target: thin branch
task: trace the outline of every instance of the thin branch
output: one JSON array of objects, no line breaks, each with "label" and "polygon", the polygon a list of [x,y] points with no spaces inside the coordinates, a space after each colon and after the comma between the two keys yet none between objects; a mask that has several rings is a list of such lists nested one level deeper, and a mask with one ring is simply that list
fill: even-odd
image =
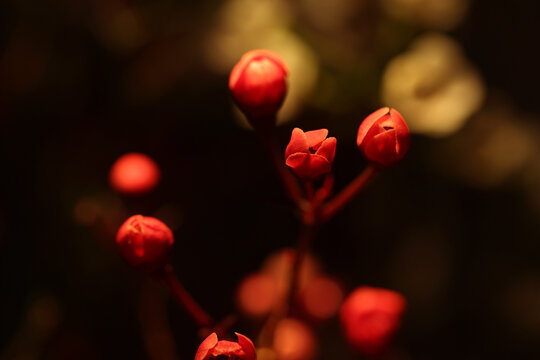
[{"label": "thin branch", "polygon": [[323,206],[322,213],[320,218],[321,222],[325,222],[329,220],[349,202],[378,175],[378,170],[370,165],[360,174],[346,187],[329,202]]},{"label": "thin branch", "polygon": [[273,165],[282,183],[289,198],[298,206],[303,201],[301,190],[298,183],[290,171],[285,166],[284,156],[277,143],[275,133],[275,128],[272,126],[264,126],[260,125],[255,128],[260,138],[264,148],[268,154]]},{"label": "thin branch", "polygon": [[200,328],[210,328],[214,323],[214,321],[193,298],[176,277],[171,266],[167,265],[162,272],[157,273],[155,277],[162,282],[169,289],[176,300],[186,311],[190,315]]}]

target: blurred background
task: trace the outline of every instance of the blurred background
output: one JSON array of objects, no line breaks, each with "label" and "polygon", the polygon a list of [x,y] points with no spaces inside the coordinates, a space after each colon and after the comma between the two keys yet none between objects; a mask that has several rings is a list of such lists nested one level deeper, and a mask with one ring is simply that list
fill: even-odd
[{"label": "blurred background", "polygon": [[[235,289],[245,276],[258,270],[269,254],[295,244],[299,228],[288,201],[256,137],[233,107],[227,87],[228,73],[244,51],[263,47],[279,52],[290,66],[289,95],[280,114],[279,141],[284,150],[294,126],[309,130],[325,127],[338,141],[334,172],[338,191],[367,166],[356,148],[356,131],[363,117],[385,104],[401,111],[413,132],[411,149],[404,161],[386,172],[318,233],[312,252],[325,272],[340,280],[345,292],[364,284],[397,290],[405,295],[409,307],[388,359],[506,359],[510,357],[540,358],[540,126],[538,26],[539,1],[399,0],[222,0],[216,1],[158,0],[5,0],[0,3],[0,132],[3,164],[0,209],[0,359],[192,359],[199,343],[196,326],[158,285],[125,265],[113,243],[117,227],[132,213],[159,217],[173,229],[176,239],[172,262],[179,279],[211,314],[220,319],[235,311]],[[161,168],[162,179],[153,191],[143,196],[125,196],[110,188],[109,169],[119,156],[134,151],[148,154]],[[358,359],[341,338],[337,318],[315,327],[319,359]],[[241,320],[233,329],[252,336],[249,322]]]}]

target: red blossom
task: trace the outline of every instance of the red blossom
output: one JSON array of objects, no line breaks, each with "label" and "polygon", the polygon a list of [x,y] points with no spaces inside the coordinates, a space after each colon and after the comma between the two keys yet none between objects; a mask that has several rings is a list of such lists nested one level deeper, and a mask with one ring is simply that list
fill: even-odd
[{"label": "red blossom", "polygon": [[238,63],[236,64],[231,72],[229,80],[229,87],[234,99],[240,108],[250,120],[267,117],[271,117],[275,115],[281,106],[285,97],[287,90],[286,78],[288,70],[284,60],[277,53],[267,50],[253,50],[244,54]]},{"label": "red blossom", "polygon": [[314,180],[330,172],[334,159],[337,141],[335,137],[327,138],[328,134],[328,129],[322,129],[305,132],[299,128],[295,128],[292,132],[291,139],[286,149],[285,154],[286,165],[290,167],[298,177],[308,180]]},{"label": "red blossom", "polygon": [[387,346],[390,341],[393,334],[399,329],[401,322],[401,316],[406,307],[406,301],[402,295],[394,291],[385,289],[363,286],[355,289],[345,300],[340,311],[340,319],[345,336],[350,344],[360,352],[369,355],[375,355],[381,353]]},{"label": "red blossom", "polygon": [[358,131],[357,142],[358,147],[364,156],[374,165],[381,168],[392,166],[402,160],[409,148],[410,144],[410,132],[401,114],[396,110],[385,106],[366,117],[359,127]]},{"label": "red blossom", "polygon": [[201,343],[195,356],[195,360],[257,360],[256,351],[252,341],[247,337],[239,333],[235,333],[238,338],[238,342],[234,342],[223,340],[218,341],[217,333],[212,333]]},{"label": "red blossom", "polygon": [[125,260],[132,266],[138,269],[151,273],[162,269],[168,262],[170,255],[171,248],[174,242],[173,233],[165,224],[156,218],[139,215],[134,215],[127,219],[119,229],[116,238],[116,242]]}]

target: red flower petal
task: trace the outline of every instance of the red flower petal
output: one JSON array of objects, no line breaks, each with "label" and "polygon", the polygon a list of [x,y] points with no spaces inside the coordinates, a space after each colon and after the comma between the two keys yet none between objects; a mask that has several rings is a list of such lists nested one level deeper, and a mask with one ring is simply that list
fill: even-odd
[{"label": "red flower petal", "polygon": [[310,169],[309,173],[307,177],[314,180],[322,175],[329,173],[331,170],[331,163],[325,158],[319,155],[313,154],[309,156],[310,162]]},{"label": "red flower petal", "polygon": [[232,90],[237,82],[242,72],[249,63],[255,60],[260,60],[263,58],[269,59],[277,65],[281,70],[284,76],[288,74],[288,69],[284,59],[278,54],[272,51],[267,50],[263,49],[256,49],[248,52],[243,55],[240,60],[231,72],[229,80],[229,86]]},{"label": "red flower petal", "polygon": [[394,164],[399,157],[398,155],[399,145],[397,141],[396,130],[389,130],[391,131],[386,131],[375,136],[369,141],[365,144],[364,148],[365,154],[368,159],[376,159],[379,164],[383,166],[390,166]]},{"label": "red flower petal", "polygon": [[360,147],[365,138],[367,133],[372,127],[375,122],[381,119],[381,117],[390,118],[390,114],[391,108],[387,107],[384,107],[374,112],[365,118],[362,122],[359,128],[357,138],[357,146]]},{"label": "red flower petal", "polygon": [[241,347],[237,342],[233,342],[225,340],[220,340],[207,354],[207,359],[219,358],[222,356],[233,359],[243,358],[244,353]]},{"label": "red flower petal", "polygon": [[292,154],[299,153],[304,153],[309,154],[309,148],[307,139],[306,134],[302,130],[298,128],[294,128],[291,135],[291,139],[285,151],[285,159],[288,159]]},{"label": "red flower petal", "polygon": [[313,180],[317,178],[326,173],[330,172],[331,168],[331,163],[329,163],[327,159],[319,155],[313,154],[296,153],[290,156],[287,160],[287,165],[291,167],[297,176],[304,179],[308,179]]},{"label": "red flower petal", "polygon": [[326,129],[319,129],[317,130],[307,131],[305,134],[307,141],[308,147],[314,149],[312,150],[317,150],[321,144],[326,138],[328,135],[328,130]]},{"label": "red flower petal", "polygon": [[240,75],[238,78],[238,84],[242,84],[244,94],[241,99],[244,106],[260,106],[263,104],[279,102],[286,90],[283,78],[284,74],[281,68],[277,67],[272,60],[265,58],[261,58],[260,60],[251,62]]},{"label": "red flower petal", "polygon": [[216,333],[215,332],[211,334],[200,344],[200,345],[195,356],[195,360],[204,360],[209,351],[212,349],[216,346],[218,342],[218,338]]},{"label": "red flower petal", "polygon": [[290,167],[295,170],[301,167],[309,166],[309,154],[302,152],[297,152],[287,157],[286,161],[286,165]]},{"label": "red flower petal", "polygon": [[337,143],[337,139],[334,137],[330,137],[323,141],[322,143],[316,152],[316,155],[319,155],[327,159],[330,164],[332,164],[334,160],[335,152]]},{"label": "red flower petal", "polygon": [[239,333],[234,332],[238,338],[238,343],[244,352],[245,353],[245,357],[243,357],[247,360],[255,360],[256,358],[256,352],[255,347],[252,341],[247,337]]}]

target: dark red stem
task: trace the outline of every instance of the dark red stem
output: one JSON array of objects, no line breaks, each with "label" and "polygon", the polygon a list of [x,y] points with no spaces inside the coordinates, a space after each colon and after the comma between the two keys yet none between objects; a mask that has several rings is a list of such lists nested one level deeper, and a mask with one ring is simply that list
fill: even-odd
[{"label": "dark red stem", "polygon": [[[255,126],[255,128],[260,137],[262,143],[265,150],[268,154],[273,165],[290,199],[298,206],[302,200],[302,196],[300,188],[296,180],[289,170],[286,168],[285,163],[284,156],[277,143],[275,133],[275,128],[273,125],[274,122],[268,121],[259,121],[257,122],[251,121],[252,124],[258,123],[262,125]],[[271,126],[266,124],[273,124]]]},{"label": "dark red stem", "polygon": [[346,187],[330,201],[326,204],[323,207],[320,219],[321,222],[325,222],[329,220],[338,212],[363,189],[376,177],[379,171],[370,165],[360,174]]},{"label": "dark red stem", "polygon": [[309,251],[311,244],[316,232],[316,229],[314,225],[303,224],[298,242],[293,264],[292,269],[290,284],[288,295],[289,314],[291,312],[296,294],[298,290],[300,281],[300,275],[302,264],[305,258]]},{"label": "dark red stem", "polygon": [[312,202],[315,195],[315,192],[313,182],[309,180],[305,180],[307,181],[304,181],[304,185],[308,201]]},{"label": "dark red stem", "polygon": [[207,314],[182,285],[175,275],[171,265],[167,265],[163,270],[155,275],[155,277],[162,281],[168,289],[169,289],[176,300],[186,311],[190,315],[200,328],[210,328],[214,323],[213,319]]}]

